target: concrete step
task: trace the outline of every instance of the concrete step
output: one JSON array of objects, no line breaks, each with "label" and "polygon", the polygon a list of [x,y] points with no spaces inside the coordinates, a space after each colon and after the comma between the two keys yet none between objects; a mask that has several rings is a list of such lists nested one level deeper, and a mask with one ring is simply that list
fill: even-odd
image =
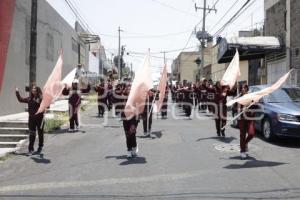
[{"label": "concrete step", "polygon": [[1,127],[0,130],[0,135],[21,135],[28,134],[29,130],[28,132],[28,128],[22,128],[6,127]]},{"label": "concrete step", "polygon": [[18,142],[22,140],[26,139],[29,137],[26,135],[5,135],[1,134],[0,137],[0,142]]},{"label": "concrete step", "polygon": [[20,142],[0,142],[0,148],[16,148],[18,143]]},{"label": "concrete step", "polygon": [[23,128],[27,128],[28,126],[28,122],[22,121],[0,121],[0,127],[10,127]]}]

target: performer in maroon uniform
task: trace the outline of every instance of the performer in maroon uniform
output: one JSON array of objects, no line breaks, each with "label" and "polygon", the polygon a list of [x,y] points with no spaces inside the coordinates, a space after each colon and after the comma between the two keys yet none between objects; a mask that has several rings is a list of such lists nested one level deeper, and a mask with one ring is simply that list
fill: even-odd
[{"label": "performer in maroon uniform", "polygon": [[[69,105],[69,121],[70,125],[69,132],[73,132],[78,130],[79,128],[79,124],[78,115],[80,108],[81,100],[81,96],[78,84],[79,84],[78,80],[76,79],[75,79],[72,84],[72,88],[70,89],[66,87],[63,89],[62,94],[65,95],[69,95],[68,101]],[[76,128],[75,126],[76,124]]]},{"label": "performer in maroon uniform", "polygon": [[98,99],[97,97],[98,107],[98,115],[99,117],[103,117],[105,110],[106,105],[107,93],[105,89],[105,85],[103,80],[99,85],[95,87],[95,91],[97,92]]},{"label": "performer in maroon uniform", "polygon": [[[128,119],[127,120],[123,108],[121,115],[123,122],[123,126],[126,138],[127,150],[127,158],[131,158],[137,156],[138,149],[137,145],[136,136],[136,132],[139,121],[138,116],[133,116],[132,118]],[[123,93],[123,100],[126,102],[129,95],[130,90],[131,86],[129,85],[127,85]],[[125,109],[125,104],[124,107]]]},{"label": "performer in maroon uniform", "polygon": [[[252,140],[255,135],[254,122],[252,119],[254,116],[254,112],[251,112],[251,109],[253,109],[257,106],[253,105],[243,114],[241,116],[239,120],[238,121],[240,132],[240,137],[241,159],[246,159],[244,158],[248,157],[248,143]],[[242,86],[241,95],[242,96],[248,93],[249,88],[248,87],[246,84]],[[240,109],[240,111],[242,111],[244,107],[243,105],[238,105]]]},{"label": "performer in maroon uniform", "polygon": [[16,88],[16,95],[19,102],[28,104],[28,112],[29,116],[28,121],[29,134],[29,138],[28,155],[31,155],[34,151],[34,144],[36,136],[36,131],[38,131],[39,142],[39,146],[37,152],[34,153],[40,154],[44,145],[44,135],[43,131],[44,125],[43,121],[44,113],[42,113],[36,114],[39,108],[42,101],[42,92],[40,88],[36,86],[32,86],[30,93],[30,96],[25,98],[21,97],[20,93],[18,88]]}]

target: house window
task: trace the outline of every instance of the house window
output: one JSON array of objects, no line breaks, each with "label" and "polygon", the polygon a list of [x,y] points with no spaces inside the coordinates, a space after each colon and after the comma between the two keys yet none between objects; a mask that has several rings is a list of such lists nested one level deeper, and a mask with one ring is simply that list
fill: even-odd
[{"label": "house window", "polygon": [[295,56],[298,57],[299,55],[299,48],[296,48],[295,51]]},{"label": "house window", "polygon": [[46,58],[47,60],[52,61],[54,60],[54,39],[52,34],[48,33],[47,32],[46,41]]},{"label": "house window", "polygon": [[78,53],[78,43],[73,37],[72,39],[72,50],[77,53]]}]

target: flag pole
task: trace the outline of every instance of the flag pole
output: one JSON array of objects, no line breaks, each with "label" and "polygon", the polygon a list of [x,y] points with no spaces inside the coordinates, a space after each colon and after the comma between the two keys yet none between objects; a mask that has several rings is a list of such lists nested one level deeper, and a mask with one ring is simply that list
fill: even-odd
[{"label": "flag pole", "polygon": [[222,130],[223,130],[231,123],[238,118],[244,113],[253,105],[257,102],[255,102],[254,101],[241,112],[231,120],[224,125],[221,129]]},{"label": "flag pole", "polygon": [[149,94],[147,97],[147,120],[146,118],[147,122],[147,128],[146,126],[147,130],[147,134],[148,134],[149,122],[149,118],[150,114],[148,109],[149,103]]},{"label": "flag pole", "polygon": [[[153,106],[156,100],[156,96],[158,92],[156,90],[154,97],[154,98],[151,105],[150,112],[152,112],[153,108]],[[148,98],[148,102],[149,104],[149,100]],[[150,115],[149,116],[150,118]]]}]

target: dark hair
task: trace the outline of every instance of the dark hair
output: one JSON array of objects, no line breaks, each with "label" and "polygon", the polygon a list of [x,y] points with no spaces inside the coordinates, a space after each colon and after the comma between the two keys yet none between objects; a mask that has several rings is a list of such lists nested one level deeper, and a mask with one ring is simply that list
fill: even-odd
[{"label": "dark hair", "polygon": [[38,98],[42,98],[42,94],[43,96],[41,88],[35,85],[31,85],[30,92],[30,98],[34,98],[34,96],[32,92],[32,89],[36,89],[37,95],[36,95]]},{"label": "dark hair", "polygon": [[249,90],[249,88],[247,84],[243,84],[242,87],[243,88],[247,89],[248,92]]},{"label": "dark hair", "polygon": [[215,83],[215,87],[218,89],[221,89],[221,85],[220,81],[218,81]]}]

